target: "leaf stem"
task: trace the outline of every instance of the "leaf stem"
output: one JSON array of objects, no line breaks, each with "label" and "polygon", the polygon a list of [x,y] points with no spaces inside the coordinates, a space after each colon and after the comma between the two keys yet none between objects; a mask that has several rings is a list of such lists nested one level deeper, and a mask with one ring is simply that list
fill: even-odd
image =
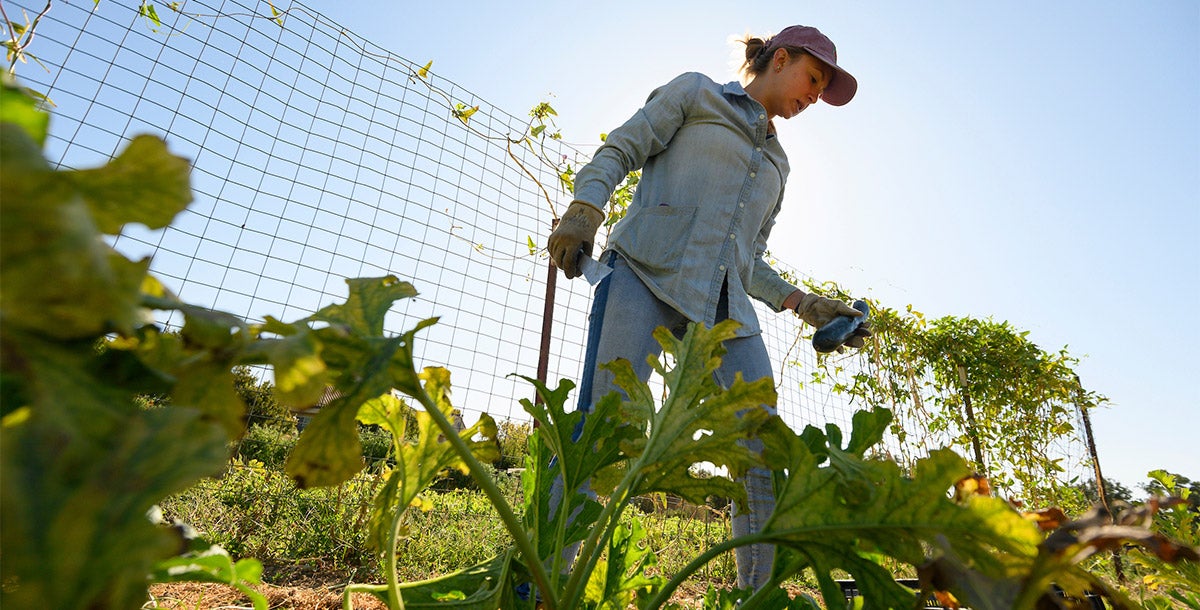
[{"label": "leaf stem", "polygon": [[[628,503],[630,492],[640,480],[640,474],[646,454],[644,451],[632,465],[613,491],[592,528],[580,551],[579,556],[585,558],[583,569],[573,569],[562,597],[564,608],[578,608],[578,597],[583,589],[580,585],[588,578],[598,562],[601,554],[598,550],[612,534],[613,526]],[[657,425],[652,433],[649,442],[653,442]]]},{"label": "leaf stem", "polygon": [[343,602],[342,604],[343,610],[353,610],[353,606],[351,602],[351,595],[354,593],[374,593],[385,590],[389,586],[385,585],[349,584],[343,590]]},{"label": "leaf stem", "polygon": [[[441,430],[445,438],[460,455],[473,477],[489,499],[512,536],[538,588],[543,591],[551,592],[548,575],[534,547],[520,521],[510,507],[503,494],[473,454],[435,402],[426,392],[422,391],[413,397],[419,401]],[[547,595],[544,600],[546,610],[556,610],[557,606],[555,597]]]},{"label": "leaf stem", "polygon": [[392,520],[388,549],[388,554],[386,559],[388,571],[387,595],[389,608],[404,610],[404,602],[399,589],[399,581],[396,566],[397,543],[402,519],[405,514],[405,510],[396,510]]},{"label": "leaf stem", "polygon": [[[655,608],[660,607],[666,602],[677,588],[694,573],[721,554],[741,546],[762,542],[768,538],[763,534],[753,534],[728,540],[713,546],[695,558],[677,573],[672,578],[655,596],[645,607]],[[739,608],[747,608],[751,607],[744,604]],[[754,599],[757,594],[749,598]]]}]

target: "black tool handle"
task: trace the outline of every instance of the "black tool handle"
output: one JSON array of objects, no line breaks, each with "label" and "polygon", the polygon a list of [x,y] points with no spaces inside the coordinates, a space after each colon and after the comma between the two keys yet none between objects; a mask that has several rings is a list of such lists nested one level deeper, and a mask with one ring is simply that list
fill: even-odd
[{"label": "black tool handle", "polygon": [[852,303],[853,308],[863,313],[860,317],[846,316],[839,316],[822,327],[813,335],[812,344],[816,351],[826,353],[837,350],[845,341],[849,339],[860,326],[867,321],[870,315],[870,308],[864,300],[857,300]]}]

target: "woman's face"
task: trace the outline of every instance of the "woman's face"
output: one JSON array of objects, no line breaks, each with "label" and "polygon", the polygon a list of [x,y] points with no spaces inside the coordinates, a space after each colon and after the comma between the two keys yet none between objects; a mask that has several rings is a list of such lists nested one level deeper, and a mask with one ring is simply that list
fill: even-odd
[{"label": "woman's face", "polygon": [[822,61],[806,53],[794,59],[784,50],[780,49],[775,56],[769,69],[772,80],[771,92],[764,106],[770,115],[788,119],[794,117],[810,105],[815,104],[833,76],[833,70]]}]

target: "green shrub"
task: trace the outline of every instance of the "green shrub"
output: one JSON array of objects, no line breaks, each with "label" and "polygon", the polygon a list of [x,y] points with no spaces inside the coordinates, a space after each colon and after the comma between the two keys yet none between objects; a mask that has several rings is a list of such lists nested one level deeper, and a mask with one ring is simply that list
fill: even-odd
[{"label": "green shrub", "polygon": [[270,381],[257,377],[251,368],[246,366],[237,366],[232,370],[235,390],[246,406],[247,427],[265,427],[274,428],[284,432],[296,432],[297,418],[287,406],[282,404],[276,399],[273,385]]},{"label": "green shrub", "polygon": [[209,541],[220,545],[234,556],[254,556],[269,564],[290,564],[302,559],[317,559],[324,568],[347,577],[351,574],[378,576],[378,560],[365,546],[366,517],[378,481],[373,477],[353,479],[338,487],[300,489],[278,468],[270,468],[260,462],[235,460],[221,477],[203,482],[164,500],[161,505],[165,517],[188,523]]},{"label": "green shrub", "polygon": [[392,441],[390,434],[376,426],[362,426],[359,430],[359,436],[362,446],[364,459],[371,472],[378,472],[386,465],[394,464],[394,458],[391,454]]},{"label": "green shrub", "polygon": [[238,444],[236,450],[236,455],[244,462],[256,461],[269,468],[282,469],[286,459],[296,442],[296,434],[282,431],[278,428],[265,426],[251,426]]}]

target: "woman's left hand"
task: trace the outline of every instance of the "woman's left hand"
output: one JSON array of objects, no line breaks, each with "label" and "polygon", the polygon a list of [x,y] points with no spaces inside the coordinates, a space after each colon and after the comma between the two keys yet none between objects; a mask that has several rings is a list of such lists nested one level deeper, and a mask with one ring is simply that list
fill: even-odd
[{"label": "woman's left hand", "polygon": [[842,316],[859,317],[864,314],[841,301],[820,296],[810,293],[802,296],[794,308],[796,315],[809,325],[819,329],[837,317]]}]

